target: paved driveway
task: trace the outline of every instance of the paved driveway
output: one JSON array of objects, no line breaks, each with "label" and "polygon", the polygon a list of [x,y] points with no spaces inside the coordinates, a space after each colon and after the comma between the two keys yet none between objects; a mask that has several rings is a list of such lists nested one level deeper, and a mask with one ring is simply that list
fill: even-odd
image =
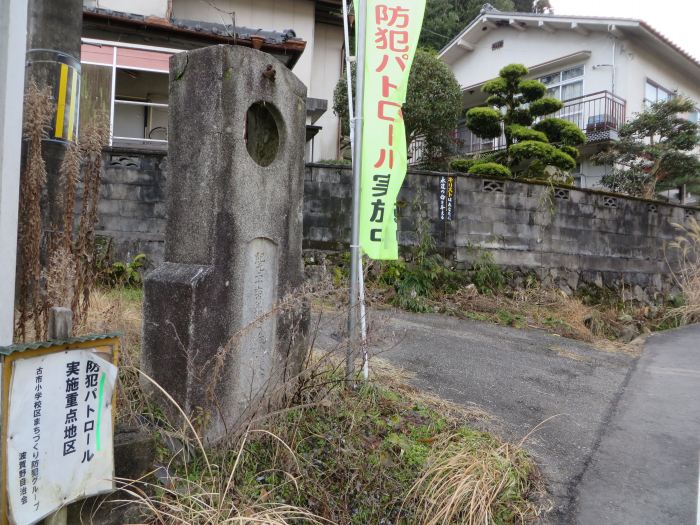
[{"label": "paved driveway", "polygon": [[[590,346],[535,330],[523,330],[438,315],[392,312],[380,325],[383,334],[390,334],[382,346],[391,348],[383,356],[415,374],[416,385],[455,402],[479,405],[495,417],[490,429],[513,441],[518,441],[535,427],[543,423],[524,445],[540,464],[555,506],[544,522],[567,524],[643,524],[686,523],[696,504],[700,393],[698,378],[700,367],[699,326],[653,337],[639,362],[632,355],[600,351]],[[325,328],[319,338],[321,345],[332,343],[332,328]],[[657,521],[671,507],[679,509],[671,521]],[[657,514],[648,513],[643,503],[658,510]],[[655,458],[640,464],[640,455]],[[683,408],[674,412],[672,406],[681,403]],[[650,408],[647,395],[655,398]],[[685,351],[674,351],[679,344]],[[666,454],[677,458],[670,462]],[[695,475],[694,485],[688,481]]]}]

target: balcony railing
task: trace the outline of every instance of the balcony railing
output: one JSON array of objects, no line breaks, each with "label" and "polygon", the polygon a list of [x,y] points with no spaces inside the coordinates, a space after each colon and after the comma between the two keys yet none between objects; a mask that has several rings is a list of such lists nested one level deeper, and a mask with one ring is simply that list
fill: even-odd
[{"label": "balcony railing", "polygon": [[[551,116],[568,120],[575,123],[586,133],[589,143],[616,140],[619,127],[625,122],[626,114],[626,101],[606,90],[562,101],[564,105],[561,110]],[[505,135],[492,139],[483,139],[475,136],[466,126],[462,125],[455,130],[453,135],[457,152],[461,155],[470,155],[483,152],[497,151],[506,147]],[[423,142],[420,138],[413,141],[409,149],[409,161],[411,165],[419,164],[423,159]]]}]

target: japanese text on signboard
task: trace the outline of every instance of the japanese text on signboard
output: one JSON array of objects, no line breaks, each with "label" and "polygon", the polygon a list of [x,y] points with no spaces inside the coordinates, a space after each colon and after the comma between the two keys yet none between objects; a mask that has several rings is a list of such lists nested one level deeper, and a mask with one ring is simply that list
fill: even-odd
[{"label": "japanese text on signboard", "polygon": [[396,234],[395,203],[407,169],[405,128],[401,109],[405,100],[409,74],[419,35],[425,6],[425,1],[369,0],[367,4],[367,27],[363,127],[362,172],[360,214],[360,243],[365,253],[373,259],[396,259],[398,255]]}]

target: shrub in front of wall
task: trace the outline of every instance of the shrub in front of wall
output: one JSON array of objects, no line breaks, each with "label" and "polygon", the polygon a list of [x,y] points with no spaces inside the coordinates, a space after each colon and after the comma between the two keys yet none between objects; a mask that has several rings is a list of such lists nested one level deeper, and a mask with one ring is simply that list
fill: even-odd
[{"label": "shrub in front of wall", "polygon": [[469,171],[470,174],[482,177],[491,177],[512,178],[512,172],[505,166],[492,162],[486,162],[473,165]]},{"label": "shrub in front of wall", "polygon": [[463,173],[469,173],[470,168],[475,164],[475,159],[458,158],[451,161],[450,164],[450,168],[451,170]]}]

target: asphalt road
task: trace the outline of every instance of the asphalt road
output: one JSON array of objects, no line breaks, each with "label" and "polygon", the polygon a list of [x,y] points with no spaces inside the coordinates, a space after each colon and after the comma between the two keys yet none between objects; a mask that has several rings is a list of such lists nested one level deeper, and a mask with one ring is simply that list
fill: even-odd
[{"label": "asphalt road", "polygon": [[694,325],[650,337],[612,414],[580,483],[574,505],[574,510],[580,525],[603,524],[700,524],[699,482],[698,462],[700,458],[700,326]]},{"label": "asphalt road", "polygon": [[[692,327],[652,337],[640,359],[624,353],[603,352],[588,345],[535,330],[523,330],[438,315],[393,312],[377,323],[385,336],[381,356],[414,373],[416,385],[455,402],[479,406],[494,416],[487,428],[516,443],[541,424],[523,445],[540,464],[554,507],[542,521],[557,524],[693,524],[697,504],[700,394],[700,327]],[[319,337],[320,346],[332,345],[334,326],[326,326]]]}]

